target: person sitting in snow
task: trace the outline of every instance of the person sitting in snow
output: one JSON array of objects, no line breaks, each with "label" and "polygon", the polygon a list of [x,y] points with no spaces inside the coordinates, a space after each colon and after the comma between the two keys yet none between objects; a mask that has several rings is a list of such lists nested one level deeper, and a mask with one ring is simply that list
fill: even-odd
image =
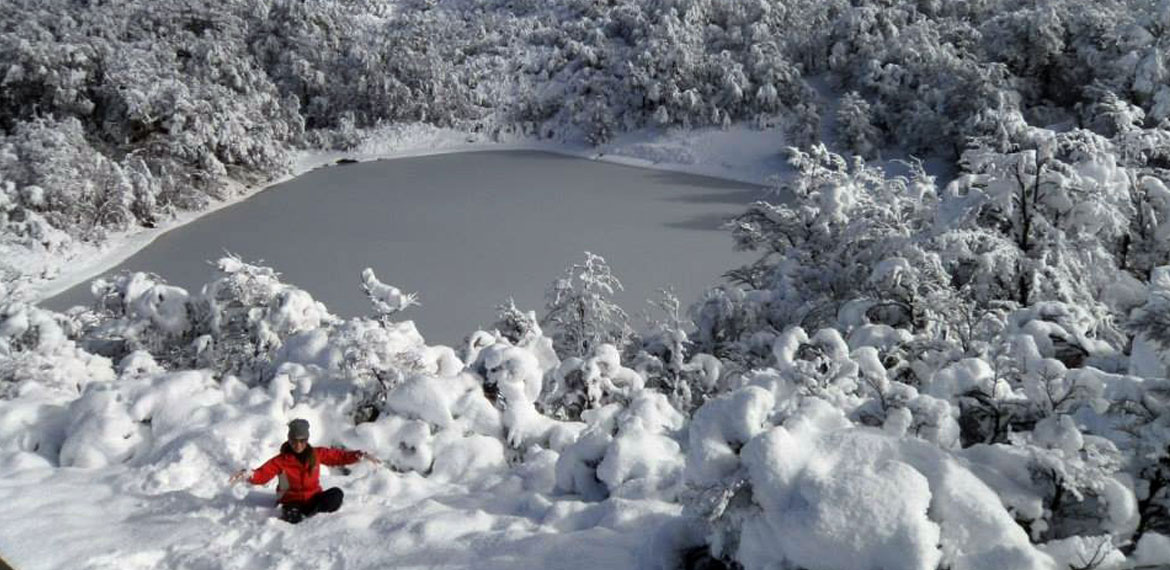
[{"label": "person sitting in snow", "polygon": [[352,451],[328,447],[314,447],[309,444],[309,421],[302,419],[295,419],[288,424],[288,440],[282,444],[279,455],[273,457],[256,470],[243,469],[234,474],[229,481],[234,484],[245,480],[252,485],[264,485],[278,475],[278,503],[282,508],[282,519],[294,524],[320,512],[334,512],[340,508],[344,494],[337,486],[323,491],[319,483],[320,465],[338,466],[353,464],[364,458],[376,464],[381,463],[377,458],[361,450]]}]

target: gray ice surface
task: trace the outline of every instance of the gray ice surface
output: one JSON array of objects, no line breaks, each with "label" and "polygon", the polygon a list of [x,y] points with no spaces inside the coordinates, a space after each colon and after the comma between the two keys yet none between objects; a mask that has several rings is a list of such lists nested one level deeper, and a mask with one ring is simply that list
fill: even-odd
[{"label": "gray ice surface", "polygon": [[[491,151],[388,160],[317,169],[169,232],[107,274],[123,270],[155,272],[171,283],[193,291],[216,276],[211,262],[230,250],[249,262],[261,262],[279,271],[283,281],[307,290],[339,317],[369,314],[370,306],[360,287],[359,271],[371,266],[381,281],[420,294],[421,305],[400,315],[413,321],[430,344],[458,345],[469,332],[492,325],[496,306],[512,296],[520,308],[543,314],[544,292],[569,264],[582,262],[586,250],[604,256],[626,289],[615,297],[641,330],[641,314],[659,289],[673,284],[686,307],[707,287],[720,283],[722,272],[753,260],[753,254],[734,252],[729,232],[718,228],[722,220],[763,196],[763,188],[734,181],[611,164],[532,151]],[[90,302],[87,283],[45,301],[43,305],[58,310]]]}]

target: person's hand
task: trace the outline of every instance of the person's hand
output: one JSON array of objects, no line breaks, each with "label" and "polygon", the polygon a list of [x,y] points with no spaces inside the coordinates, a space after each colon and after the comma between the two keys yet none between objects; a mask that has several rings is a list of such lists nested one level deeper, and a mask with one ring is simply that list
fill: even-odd
[{"label": "person's hand", "polygon": [[364,451],[359,451],[359,458],[369,461],[377,465],[381,465],[382,461],[373,455],[368,453]]},{"label": "person's hand", "polygon": [[240,482],[244,481],[250,478],[252,474],[252,470],[244,468],[238,471],[232,475],[229,479],[229,484],[236,484]]}]

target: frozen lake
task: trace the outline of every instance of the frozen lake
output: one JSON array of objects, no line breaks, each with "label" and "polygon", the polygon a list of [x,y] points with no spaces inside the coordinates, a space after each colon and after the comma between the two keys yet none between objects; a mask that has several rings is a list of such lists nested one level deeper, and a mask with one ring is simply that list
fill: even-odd
[{"label": "frozen lake", "polygon": [[[518,307],[543,313],[545,289],[569,264],[582,262],[586,250],[604,256],[626,289],[615,297],[633,319],[634,328],[642,328],[641,313],[659,289],[673,284],[685,307],[707,287],[721,282],[721,274],[754,258],[732,250],[731,234],[717,226],[763,194],[761,187],[727,180],[611,164],[532,151],[491,151],[388,160],[317,169],[170,232],[110,271],[150,271],[165,277],[169,283],[193,290],[216,276],[211,262],[227,251],[277,269],[283,281],[303,288],[341,317],[369,314],[370,306],[360,287],[359,272],[372,266],[381,281],[420,294],[421,307],[409,308],[401,317],[413,320],[430,344],[457,344],[469,333],[495,322],[495,306],[514,296]],[[42,302],[57,310],[90,302],[87,283]]]}]

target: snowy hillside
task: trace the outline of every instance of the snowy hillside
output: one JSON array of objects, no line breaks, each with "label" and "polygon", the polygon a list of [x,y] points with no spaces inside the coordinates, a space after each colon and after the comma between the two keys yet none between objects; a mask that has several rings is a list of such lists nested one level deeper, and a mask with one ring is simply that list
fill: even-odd
[{"label": "snowy hillside", "polygon": [[[981,569],[1152,568],[1170,566],[1170,301],[1170,0],[715,2],[704,0],[489,0],[142,2],[15,0],[0,4],[0,499],[0,557],[17,568],[507,567],[512,568]],[[197,215],[290,173],[294,156],[370,156],[482,145],[495,141],[759,180],[773,172],[774,192],[726,224],[736,247],[759,255],[694,300],[662,295],[646,327],[611,300],[618,282],[603,258],[587,253],[551,284],[545,308],[502,306],[493,330],[469,331],[461,346],[430,346],[404,314],[414,294],[363,273],[370,314],[343,320],[270,268],[227,256],[200,290],[183,290],[149,274],[122,274],[93,283],[94,305],[54,314],[31,301],[63,263]],[[275,490],[229,485],[229,476],[274,456],[295,417],[311,421],[314,445],[363,449],[382,461],[324,470],[324,484],[346,492],[343,509],[293,526],[276,518]]]}]

